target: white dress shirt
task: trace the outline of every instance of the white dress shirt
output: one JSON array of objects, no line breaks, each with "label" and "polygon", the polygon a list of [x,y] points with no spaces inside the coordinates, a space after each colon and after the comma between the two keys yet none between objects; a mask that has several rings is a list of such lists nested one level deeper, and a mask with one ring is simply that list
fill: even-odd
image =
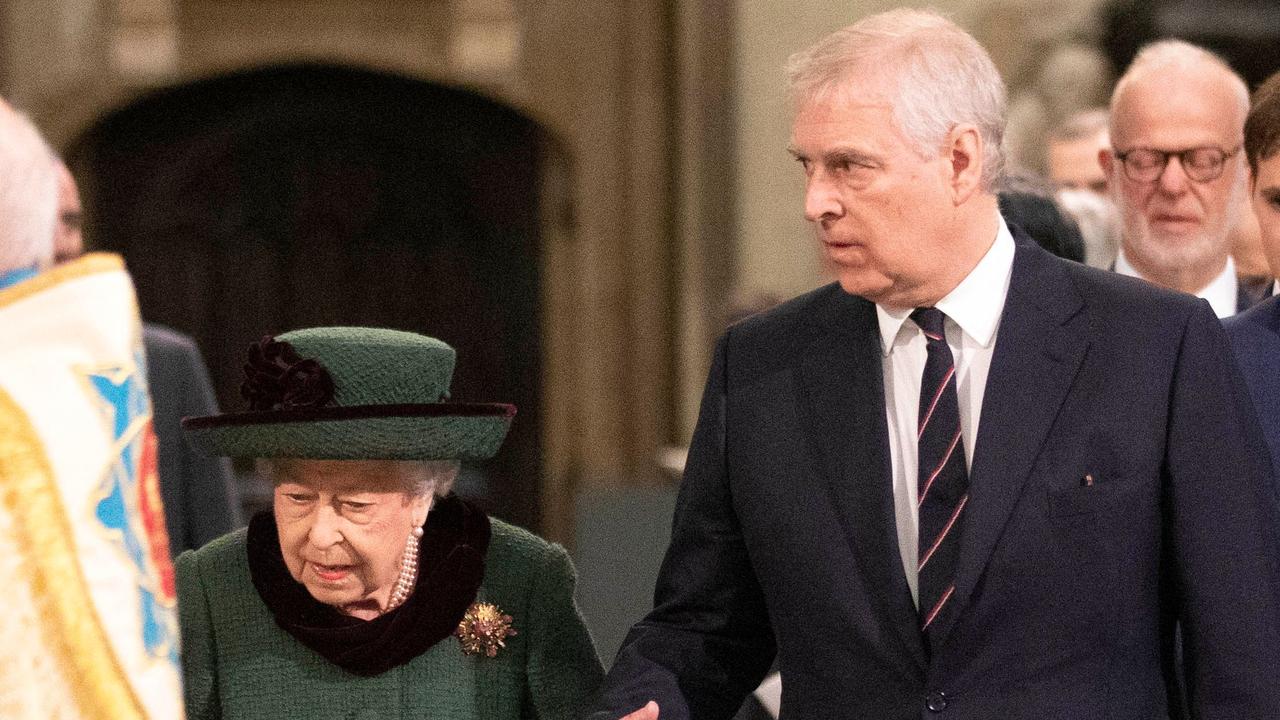
[{"label": "white dress shirt", "polygon": [[[902,563],[913,599],[918,603],[918,443],[917,430],[921,381],[927,354],[925,336],[909,316],[913,309],[896,310],[876,305],[883,350],[882,361],[897,531]],[[946,315],[945,334],[955,361],[961,432],[967,466],[971,467],[984,394],[998,329],[1009,286],[1015,247],[1010,231],[1001,217],[995,240],[975,268],[935,306]]]},{"label": "white dress shirt", "polygon": [[[1195,293],[1196,296],[1207,300],[1218,318],[1229,317],[1237,313],[1238,301],[1238,279],[1235,272],[1233,259],[1228,255],[1222,272],[1209,283],[1206,287]],[[1146,280],[1128,260],[1122,247],[1117,254],[1115,265],[1115,273]]]}]

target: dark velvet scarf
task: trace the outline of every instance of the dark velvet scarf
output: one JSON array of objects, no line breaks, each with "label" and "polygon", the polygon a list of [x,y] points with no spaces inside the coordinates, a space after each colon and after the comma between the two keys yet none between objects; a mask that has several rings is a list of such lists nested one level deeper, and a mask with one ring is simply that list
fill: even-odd
[{"label": "dark velvet scarf", "polygon": [[292,578],[282,558],[275,520],[270,512],[258,513],[250,522],[247,539],[248,558],[253,584],[279,626],[303,644],[350,673],[371,677],[412,660],[454,632],[467,609],[474,601],[484,575],[484,561],[491,533],[488,517],[476,507],[452,495],[434,502],[420,543],[419,572],[414,591],[402,606],[377,618],[366,621],[343,614],[334,607],[315,600],[306,589]]}]

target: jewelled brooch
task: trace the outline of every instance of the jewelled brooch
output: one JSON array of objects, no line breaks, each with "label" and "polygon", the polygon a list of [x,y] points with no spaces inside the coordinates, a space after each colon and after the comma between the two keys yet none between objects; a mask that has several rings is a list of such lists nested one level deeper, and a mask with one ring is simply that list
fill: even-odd
[{"label": "jewelled brooch", "polygon": [[499,649],[505,647],[505,638],[517,635],[517,631],[511,627],[512,617],[503,613],[495,604],[484,602],[478,602],[472,604],[467,610],[454,633],[460,642],[463,652],[468,655],[476,655],[483,654],[490,658],[495,657]]}]

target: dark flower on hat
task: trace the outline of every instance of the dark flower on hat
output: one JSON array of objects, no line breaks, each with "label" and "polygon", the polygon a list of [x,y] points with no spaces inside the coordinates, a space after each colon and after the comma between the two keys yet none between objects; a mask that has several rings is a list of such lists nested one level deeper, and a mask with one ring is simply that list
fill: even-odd
[{"label": "dark flower on hat", "polygon": [[249,347],[248,360],[243,367],[245,377],[240,393],[249,403],[250,411],[286,410],[323,407],[333,401],[334,386],[328,371],[317,360],[301,358],[293,347],[287,341],[279,341],[269,335]]}]

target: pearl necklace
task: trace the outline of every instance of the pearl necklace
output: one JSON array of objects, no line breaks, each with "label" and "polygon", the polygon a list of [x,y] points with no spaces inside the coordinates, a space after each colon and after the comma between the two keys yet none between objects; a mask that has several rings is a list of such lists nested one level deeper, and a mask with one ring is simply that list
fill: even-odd
[{"label": "pearl necklace", "polygon": [[387,606],[383,614],[390,612],[403,604],[411,594],[415,586],[418,573],[418,559],[420,540],[424,533],[423,527],[417,526],[412,531],[407,541],[399,575]]}]

